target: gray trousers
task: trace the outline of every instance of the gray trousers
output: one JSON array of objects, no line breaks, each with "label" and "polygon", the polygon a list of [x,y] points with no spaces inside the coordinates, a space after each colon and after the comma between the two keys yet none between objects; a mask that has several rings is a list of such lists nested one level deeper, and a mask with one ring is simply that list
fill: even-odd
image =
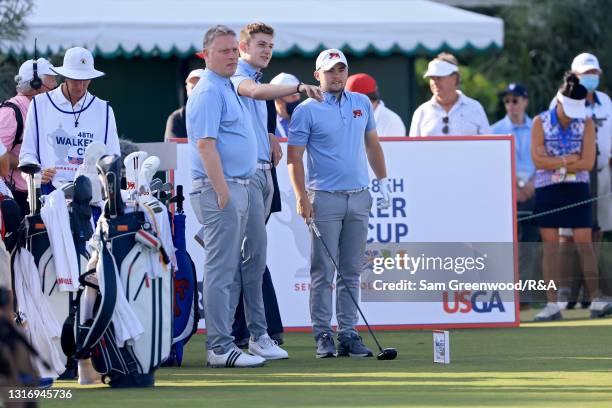
[{"label": "gray trousers", "polygon": [[213,350],[218,354],[223,354],[229,351],[233,346],[233,338],[231,334],[236,302],[240,292],[240,276],[239,271],[242,245],[248,216],[249,202],[248,186],[228,181],[230,198],[226,206],[221,210],[218,205],[217,195],[210,183],[204,183],[200,189],[190,194],[191,204],[198,220],[204,227],[205,257],[203,290],[205,317],[207,333],[207,349]]},{"label": "gray trousers", "polygon": [[[246,325],[254,340],[267,333],[267,325],[262,291],[263,277],[266,268],[267,248],[267,237],[265,221],[270,211],[273,189],[271,174],[270,170],[258,169],[251,178],[248,186],[249,202],[248,218],[247,222],[240,269],[240,277],[243,297]],[[231,306],[234,313],[240,298],[238,294]]]},{"label": "gray trousers", "polygon": [[[314,220],[323,238],[339,267],[342,278],[336,280],[336,313],[339,334],[356,333],[355,326],[358,321],[357,309],[350,297],[348,290],[359,302],[359,292],[360,276],[363,269],[364,254],[368,230],[369,211],[372,204],[372,197],[367,189],[356,193],[325,192],[321,191],[310,191],[309,195],[314,211]],[[332,295],[334,275],[334,268],[318,238],[312,232],[310,311],[315,338],[325,332],[332,333],[331,323],[332,313]]]}]

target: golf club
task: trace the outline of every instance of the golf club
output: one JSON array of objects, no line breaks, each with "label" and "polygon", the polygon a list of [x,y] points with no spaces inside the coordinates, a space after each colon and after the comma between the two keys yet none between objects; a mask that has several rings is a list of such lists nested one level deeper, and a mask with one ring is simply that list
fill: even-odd
[{"label": "golf club", "polygon": [[[398,351],[394,348],[382,348],[369,324],[366,319],[357,301],[349,289],[347,291],[360,314],[368,330],[375,342],[380,352],[377,356],[377,360],[393,360],[397,357]],[[319,231],[314,221],[309,221],[309,227],[320,241],[324,248],[326,253],[336,270],[339,278],[343,280],[340,270],[329,249]]]}]

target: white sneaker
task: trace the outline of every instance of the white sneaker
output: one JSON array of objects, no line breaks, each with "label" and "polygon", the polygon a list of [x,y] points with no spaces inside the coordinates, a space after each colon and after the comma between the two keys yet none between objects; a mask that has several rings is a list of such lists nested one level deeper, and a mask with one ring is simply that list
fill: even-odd
[{"label": "white sneaker", "polygon": [[548,302],[542,311],[535,316],[534,321],[549,321],[560,320],[563,318],[559,307],[556,303]]},{"label": "white sneaker", "polygon": [[607,315],[612,315],[612,303],[604,300],[600,298],[597,298],[592,301],[590,308],[590,314],[591,318],[605,317]]},{"label": "white sneaker", "polygon": [[268,334],[264,334],[255,342],[251,336],[249,342],[249,352],[255,355],[260,356],[266,359],[271,360],[288,359],[288,354],[285,350],[278,346],[277,342],[270,338]]},{"label": "white sneaker", "polygon": [[207,367],[216,368],[226,368],[237,367],[241,368],[248,367],[260,367],[264,365],[266,360],[261,357],[248,354],[243,352],[238,348],[234,347],[224,354],[217,354],[212,350],[207,350]]}]

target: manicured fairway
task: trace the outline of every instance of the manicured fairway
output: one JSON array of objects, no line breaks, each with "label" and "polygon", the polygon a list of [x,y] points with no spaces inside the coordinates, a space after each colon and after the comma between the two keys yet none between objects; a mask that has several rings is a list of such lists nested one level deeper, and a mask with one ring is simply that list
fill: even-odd
[{"label": "manicured fairway", "polygon": [[[432,336],[430,331],[380,332],[380,339],[384,346],[398,348],[399,355],[396,361],[378,361],[374,359],[337,359],[315,360],[312,335],[301,333],[288,333],[284,336],[291,359],[269,363],[266,367],[254,369],[208,369],[204,367],[204,335],[197,335],[188,346],[185,366],[179,369],[160,369],[157,374],[157,386],[153,389],[114,390],[104,386],[79,387],[75,382],[60,382],[55,386],[72,388],[73,400],[44,402],[42,406],[139,407],[289,407],[314,406],[335,407],[400,406],[449,407],[612,407],[612,318],[596,320],[583,319],[585,311],[565,312],[566,321],[550,324],[525,323],[517,329],[464,329],[451,331],[451,365],[432,364]],[[526,312],[522,318],[530,318],[534,312]],[[367,344],[373,345],[371,339],[363,334]]]}]

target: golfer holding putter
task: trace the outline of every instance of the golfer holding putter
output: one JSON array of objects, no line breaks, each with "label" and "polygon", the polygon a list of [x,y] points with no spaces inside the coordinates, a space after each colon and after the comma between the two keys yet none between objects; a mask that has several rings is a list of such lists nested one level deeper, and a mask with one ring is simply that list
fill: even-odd
[{"label": "golfer holding putter", "polygon": [[[329,49],[320,53],[316,61],[315,78],[319,81],[324,98],[322,103],[310,98],[297,107],[292,116],[289,128],[288,147],[288,168],[296,197],[298,213],[309,223],[313,220],[339,266],[339,277],[336,287],[337,302],[336,306],[339,345],[337,352],[333,340],[331,323],[332,313],[332,287],[335,269],[320,240],[312,232],[310,309],[316,343],[316,358],[325,358],[338,356],[370,357],[373,353],[362,342],[355,329],[358,318],[356,305],[351,299],[350,294],[359,300],[359,284],[368,229],[369,210],[372,204],[372,198],[368,190],[369,180],[367,162],[369,162],[378,180],[380,195],[378,208],[388,208],[391,200],[390,184],[387,178],[384,156],[378,137],[371,103],[365,95],[344,90],[348,75],[348,63],[343,53],[336,49]],[[305,173],[302,158],[307,149],[308,177],[307,190],[305,184]]]}]

